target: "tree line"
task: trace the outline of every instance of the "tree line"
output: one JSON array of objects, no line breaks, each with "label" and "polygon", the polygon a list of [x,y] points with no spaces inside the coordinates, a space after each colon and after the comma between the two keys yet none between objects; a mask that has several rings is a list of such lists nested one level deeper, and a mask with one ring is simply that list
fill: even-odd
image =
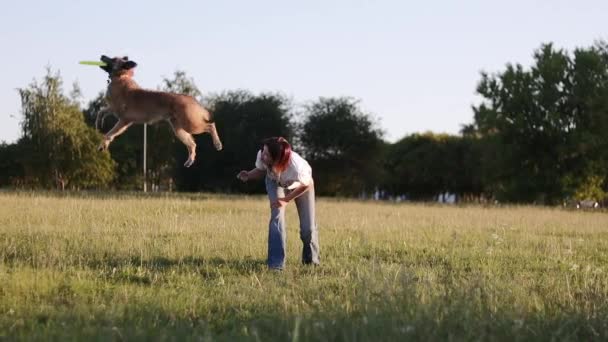
[{"label": "tree line", "polygon": [[[608,45],[601,41],[590,47],[567,51],[544,43],[534,53],[533,65],[527,68],[519,64],[507,64],[504,70],[493,73],[482,72],[476,91],[482,100],[472,106],[473,122],[462,126],[460,134],[452,135],[427,132],[408,135],[392,144],[384,140],[383,132],[371,114],[362,111],[359,100],[347,97],[323,97],[302,105],[279,93],[254,94],[246,90],[232,90],[203,97],[193,80],[180,70],[170,78],[164,78],[158,89],[192,95],[200,100],[212,112],[224,145],[224,151],[216,152],[208,135],[196,136],[198,159],[191,168],[182,167],[188,153],[165,122],[148,126],[147,177],[149,188],[174,191],[202,191],[240,193],[263,193],[263,184],[243,184],[235,179],[238,170],[251,168],[262,139],[271,136],[285,136],[312,165],[318,194],[329,196],[369,196],[381,189],[384,196],[417,200],[431,200],[444,193],[456,194],[460,200],[555,204],[568,199],[604,199],[608,190]],[[23,115],[21,137],[16,143],[0,145],[0,186],[17,188],[100,189],[141,190],[143,181],[143,127],[135,126],[114,141],[108,153],[96,151],[102,136],[94,127],[95,118],[103,103],[103,93],[82,107],[77,86],[65,95],[60,74],[49,69],[43,79],[19,90]],[[108,118],[100,129],[106,133],[116,121]]]}]

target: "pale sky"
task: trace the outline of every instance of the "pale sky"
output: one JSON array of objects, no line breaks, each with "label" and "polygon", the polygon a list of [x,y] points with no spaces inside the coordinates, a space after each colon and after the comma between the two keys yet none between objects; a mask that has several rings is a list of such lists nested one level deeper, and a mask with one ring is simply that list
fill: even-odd
[{"label": "pale sky", "polygon": [[79,65],[79,60],[98,60],[100,55],[127,55],[138,63],[134,77],[143,88],[157,88],[164,77],[171,77],[176,70],[183,70],[193,79],[203,94],[239,89],[261,92],[280,92],[291,98],[295,104],[305,104],[323,97],[349,96],[360,100],[362,109],[375,117],[386,134],[385,139],[392,142],[412,133],[426,131],[457,134],[463,124],[471,123],[473,116],[471,106],[480,100],[474,92],[482,71],[501,72],[507,63],[519,63],[527,67],[531,65],[533,51],[548,41],[571,52],[575,47],[589,47],[598,39],[608,40],[608,0],[518,0],[502,1],[480,0],[374,1],[370,0],[244,1],[85,1],[67,0],[35,1],[21,0],[4,2],[0,11],[0,37],[2,74],[0,78],[0,141],[13,142],[20,136],[21,107],[17,88],[27,87],[34,78],[41,81],[47,66],[60,71],[67,94],[75,80],[79,83],[86,103],[106,87],[106,76],[99,68]]}]

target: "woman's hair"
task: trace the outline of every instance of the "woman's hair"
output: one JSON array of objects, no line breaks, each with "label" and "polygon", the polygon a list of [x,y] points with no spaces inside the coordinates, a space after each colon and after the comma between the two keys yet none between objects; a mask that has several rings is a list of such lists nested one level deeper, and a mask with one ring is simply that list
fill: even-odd
[{"label": "woman's hair", "polygon": [[290,160],[291,152],[291,147],[285,138],[281,137],[272,137],[263,140],[263,146],[266,146],[271,157],[274,162],[274,167],[280,172],[284,171],[287,167]]}]

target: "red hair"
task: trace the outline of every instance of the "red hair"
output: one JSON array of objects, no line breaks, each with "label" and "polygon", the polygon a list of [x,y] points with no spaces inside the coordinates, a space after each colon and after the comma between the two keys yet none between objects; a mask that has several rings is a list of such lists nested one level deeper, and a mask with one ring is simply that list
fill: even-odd
[{"label": "red hair", "polygon": [[272,137],[264,140],[263,142],[263,146],[266,146],[271,157],[274,163],[274,168],[279,172],[284,171],[287,167],[290,160],[292,150],[291,146],[285,138],[281,137]]}]

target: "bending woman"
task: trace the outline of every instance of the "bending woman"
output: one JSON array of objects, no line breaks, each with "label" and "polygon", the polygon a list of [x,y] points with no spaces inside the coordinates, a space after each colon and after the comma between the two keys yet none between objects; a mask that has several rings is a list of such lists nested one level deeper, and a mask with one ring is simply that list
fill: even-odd
[{"label": "bending woman", "polygon": [[273,137],[264,140],[262,149],[258,152],[254,168],[249,171],[243,170],[236,177],[244,182],[265,177],[266,188],[270,202],[271,212],[269,225],[268,246],[268,257],[267,264],[270,269],[283,269],[285,264],[286,250],[286,233],[285,210],[286,205],[293,200],[296,205],[300,222],[300,237],[303,243],[302,260],[304,264],[319,264],[319,252],[318,233],[315,220],[315,205],[314,184],[312,176],[312,170],[308,162],[295,152],[291,150],[290,144],[283,137]]}]

